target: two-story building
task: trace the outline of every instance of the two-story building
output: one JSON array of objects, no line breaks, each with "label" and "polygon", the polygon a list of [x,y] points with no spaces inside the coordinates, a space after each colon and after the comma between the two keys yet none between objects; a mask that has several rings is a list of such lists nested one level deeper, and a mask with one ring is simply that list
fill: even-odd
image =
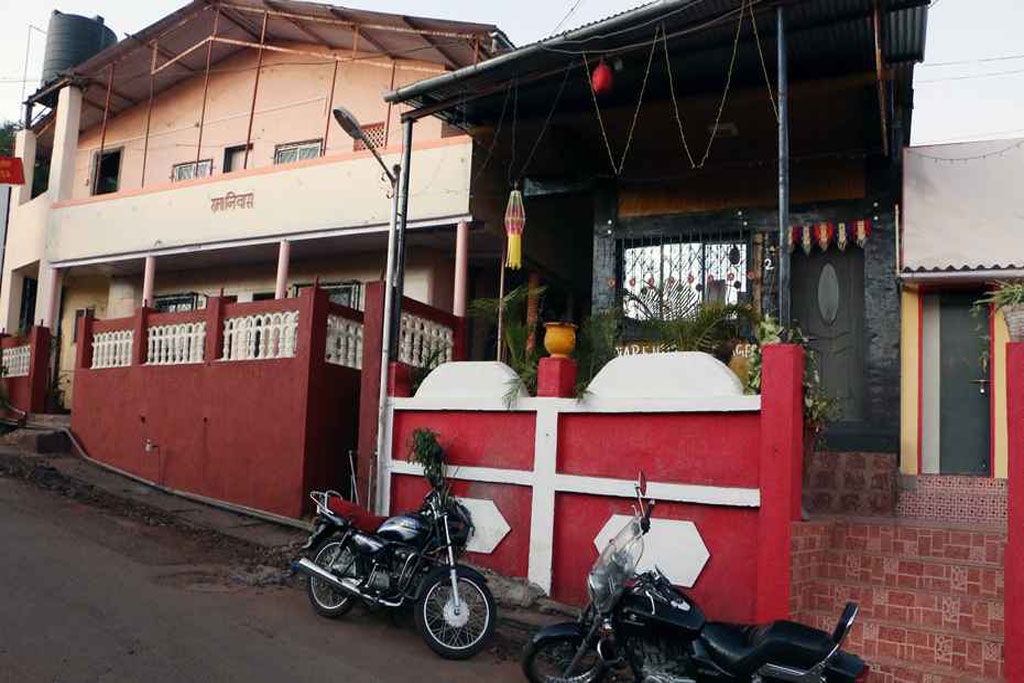
[{"label": "two-story building", "polygon": [[[16,149],[29,178],[14,194],[0,293],[0,327],[10,334],[39,323],[53,329],[59,342],[55,368],[62,384],[70,385],[75,350],[75,320],[89,311],[99,318],[126,317],[142,304],[164,312],[203,308],[205,297],[222,293],[246,301],[288,296],[318,280],[337,302],[360,307],[363,283],[383,277],[392,190],[364,142],[351,139],[332,118],[332,108],[342,105],[354,114],[389,165],[401,162],[400,109],[381,98],[388,89],[482,61],[510,46],[495,26],[401,16],[285,0],[195,1],[49,81],[26,101],[29,127],[18,135]],[[420,127],[411,157],[417,169],[411,180],[406,292],[414,298],[451,311],[457,271],[467,272],[468,249],[455,256],[456,232],[471,230],[470,192],[473,140],[436,120]]]}]

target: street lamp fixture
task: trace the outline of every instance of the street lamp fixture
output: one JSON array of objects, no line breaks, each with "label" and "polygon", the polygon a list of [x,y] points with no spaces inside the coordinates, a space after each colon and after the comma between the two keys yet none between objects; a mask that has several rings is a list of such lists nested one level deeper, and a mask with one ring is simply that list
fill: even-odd
[{"label": "street lamp fixture", "polygon": [[[397,339],[397,321],[400,317],[401,296],[399,290],[403,278],[399,274],[396,280],[396,270],[401,270],[403,265],[396,266],[396,250],[404,248],[404,238],[398,248],[398,210],[400,199],[399,185],[400,167],[397,163],[390,170],[373,143],[367,136],[353,114],[343,107],[337,107],[332,112],[337,123],[354,141],[361,142],[369,149],[383,170],[392,187],[391,196],[392,202],[389,227],[386,266],[386,285],[384,301],[378,404],[379,408],[376,450],[379,471],[381,465],[387,414],[387,381],[393,341]],[[372,468],[367,474],[367,508],[372,510],[375,506]],[[401,228],[404,234],[404,218]],[[403,258],[399,263],[405,264]]]},{"label": "street lamp fixture", "polygon": [[338,107],[333,110],[334,118],[341,128],[354,140],[362,143],[369,149],[383,169],[393,187],[398,184],[398,165],[391,169],[387,167],[373,142],[369,139],[353,114],[343,107]]}]

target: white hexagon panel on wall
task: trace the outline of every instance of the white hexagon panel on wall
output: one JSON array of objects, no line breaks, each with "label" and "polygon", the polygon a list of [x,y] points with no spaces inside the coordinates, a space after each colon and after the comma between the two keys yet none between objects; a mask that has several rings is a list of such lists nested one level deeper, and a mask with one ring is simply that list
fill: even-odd
[{"label": "white hexagon panel on wall", "polygon": [[467,546],[467,551],[485,554],[490,554],[510,531],[510,526],[493,501],[488,499],[478,499],[458,497],[459,502],[463,504],[470,513],[474,526],[474,532]]},{"label": "white hexagon panel on wall", "polygon": [[[710,557],[709,552],[695,524],[690,521],[663,519],[651,519],[651,528],[644,538],[644,551],[637,569],[638,572],[648,571],[656,566],[676,585],[692,589]],[[594,540],[594,544],[600,553],[608,543],[633,518],[627,515],[616,514],[611,516]]]}]

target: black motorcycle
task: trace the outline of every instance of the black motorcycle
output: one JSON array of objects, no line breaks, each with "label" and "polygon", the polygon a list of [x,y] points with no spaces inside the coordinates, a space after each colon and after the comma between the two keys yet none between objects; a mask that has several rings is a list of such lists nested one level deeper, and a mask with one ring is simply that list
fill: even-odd
[{"label": "black motorcycle", "polygon": [[417,512],[384,519],[370,516],[332,491],[310,493],[317,507],[316,526],[294,568],[308,575],[307,595],[317,614],[334,619],[347,613],[357,599],[376,607],[397,608],[414,604],[416,626],[429,647],[444,658],[466,659],[484,648],[494,632],[495,602],[484,577],[472,568],[457,563],[474,531],[469,511],[441,486],[434,486]]},{"label": "black motorcycle", "polygon": [[639,508],[635,515],[602,552],[589,573],[587,585],[590,602],[578,621],[554,625],[537,632],[525,650],[522,667],[531,683],[595,683],[611,670],[631,668],[634,679],[643,683],[679,683],[720,682],[861,683],[867,679],[869,668],[861,659],[840,649],[857,615],[857,605],[849,602],[832,634],[787,620],[759,626],[707,622],[704,613],[693,601],[678,591],[659,570],[636,574],[655,501],[645,501],[646,485],[642,474],[636,488]]}]

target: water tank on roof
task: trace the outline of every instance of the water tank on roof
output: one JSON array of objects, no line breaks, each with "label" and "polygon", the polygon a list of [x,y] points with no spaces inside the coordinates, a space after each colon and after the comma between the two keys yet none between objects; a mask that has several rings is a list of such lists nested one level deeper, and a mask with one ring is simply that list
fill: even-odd
[{"label": "water tank on roof", "polygon": [[92,18],[71,14],[67,14],[54,10],[49,21],[42,73],[43,84],[53,81],[62,73],[80,64],[107,47],[118,42],[115,33],[109,28],[105,26],[103,18],[99,16]]}]

